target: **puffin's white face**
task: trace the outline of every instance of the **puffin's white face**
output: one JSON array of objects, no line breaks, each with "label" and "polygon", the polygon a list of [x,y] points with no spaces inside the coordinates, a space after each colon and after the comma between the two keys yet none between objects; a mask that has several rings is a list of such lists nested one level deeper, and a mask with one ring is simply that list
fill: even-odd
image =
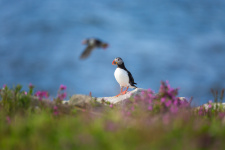
[{"label": "puffin's white face", "polygon": [[123,60],[119,57],[118,57],[114,59],[112,63],[114,65],[119,65],[123,64]]},{"label": "puffin's white face", "polygon": [[95,43],[95,39],[89,39],[88,42],[89,45],[93,46]]},{"label": "puffin's white face", "polygon": [[83,41],[82,44],[85,44],[93,46],[95,43],[95,39],[87,39]]}]

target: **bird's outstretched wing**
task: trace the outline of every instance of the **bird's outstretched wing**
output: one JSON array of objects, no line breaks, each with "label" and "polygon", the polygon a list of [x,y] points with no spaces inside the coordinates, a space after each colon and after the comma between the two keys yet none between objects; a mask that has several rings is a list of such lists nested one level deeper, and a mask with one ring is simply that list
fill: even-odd
[{"label": "bird's outstretched wing", "polygon": [[84,59],[87,58],[95,47],[93,46],[87,46],[85,50],[83,52],[80,57],[80,59]]}]

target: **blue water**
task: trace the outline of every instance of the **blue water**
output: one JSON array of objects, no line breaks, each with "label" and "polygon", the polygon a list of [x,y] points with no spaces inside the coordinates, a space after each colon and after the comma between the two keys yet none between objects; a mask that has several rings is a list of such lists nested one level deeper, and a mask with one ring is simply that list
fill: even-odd
[{"label": "blue water", "polygon": [[[61,0],[25,0],[21,1],[15,0],[0,0],[0,87],[4,84],[11,86],[21,83],[26,91],[29,83],[35,84],[36,90],[46,90],[50,92],[50,95],[55,96],[61,83],[67,86],[68,95],[79,94],[87,94],[91,91],[93,96],[112,96],[118,94],[119,90],[119,86],[114,77],[114,71],[116,68],[111,63],[115,57],[120,57],[125,61],[125,65],[132,74],[139,87],[144,88],[150,88],[157,92],[159,88],[161,80],[168,80],[172,87],[179,87],[180,91],[179,96],[189,97],[194,96],[193,103],[200,104],[214,98],[209,90],[213,88],[219,91],[225,87],[225,0],[174,0],[170,1],[162,0],[141,0],[137,1],[123,0],[103,0],[95,1],[85,0],[79,1],[71,0],[67,1]],[[80,42],[87,37],[97,37],[109,43],[110,45],[107,51],[97,50],[86,60],[79,60],[79,57],[85,47]]]}]

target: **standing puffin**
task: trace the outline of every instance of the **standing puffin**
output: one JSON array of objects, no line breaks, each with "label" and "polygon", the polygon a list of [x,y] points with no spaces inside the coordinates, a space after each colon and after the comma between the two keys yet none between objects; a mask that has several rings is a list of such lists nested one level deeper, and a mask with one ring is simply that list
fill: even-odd
[{"label": "standing puffin", "polygon": [[80,57],[80,59],[83,59],[88,57],[92,51],[96,48],[101,48],[106,49],[108,46],[108,44],[101,41],[101,40],[94,38],[88,38],[90,39],[85,39],[82,43],[86,45],[87,45],[86,49],[84,50]]},{"label": "standing puffin", "polygon": [[[117,96],[121,95],[126,94],[127,91],[129,87],[132,88],[138,88],[134,85],[137,83],[135,83],[131,73],[127,70],[122,59],[119,57],[118,57],[113,60],[112,65],[117,65],[117,69],[115,70],[114,75],[117,81],[120,85],[121,90],[120,94],[116,95]],[[124,92],[123,89],[125,86],[126,88],[126,89]]]}]

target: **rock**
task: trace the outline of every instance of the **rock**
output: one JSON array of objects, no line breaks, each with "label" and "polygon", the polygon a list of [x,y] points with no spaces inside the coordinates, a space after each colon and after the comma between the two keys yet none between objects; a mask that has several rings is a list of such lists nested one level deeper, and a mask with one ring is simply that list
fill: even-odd
[{"label": "rock", "polygon": [[85,107],[86,105],[91,103],[92,101],[93,103],[95,98],[97,102],[102,103],[102,99],[103,100],[106,102],[110,102],[112,104],[118,104],[131,97],[132,96],[134,96],[141,93],[143,91],[148,91],[145,89],[138,88],[132,91],[130,91],[123,95],[121,95],[117,97],[116,96],[110,97],[98,97],[96,98],[85,95],[79,95],[81,94],[74,95],[69,99],[71,100],[65,100],[61,103],[65,104],[72,105],[80,107]]},{"label": "rock", "polygon": [[[225,109],[225,103],[212,103],[210,104],[209,103],[201,105],[207,110],[210,108],[216,109],[216,107],[220,108]],[[201,106],[200,106],[198,107],[196,108],[199,109],[200,109]]]},{"label": "rock", "polygon": [[73,95],[70,99],[69,101],[63,101],[64,104],[74,105],[75,106],[82,107],[83,108],[84,107],[92,101],[94,100],[90,97],[91,96],[76,94],[78,95]]},{"label": "rock", "polygon": [[127,92],[127,93],[123,95],[119,95],[117,98],[116,96],[110,97],[99,97],[97,98],[97,102],[100,102],[101,104],[102,100],[104,100],[107,102],[110,102],[112,104],[119,104],[123,102],[125,100],[130,98],[131,97],[141,93],[141,92],[146,91],[147,91],[146,89],[138,88],[135,89],[135,90]]},{"label": "rock", "polygon": [[63,100],[62,103],[68,105],[69,105],[69,100]]},{"label": "rock", "polygon": [[[137,88],[135,90],[127,92],[127,93],[123,95],[119,95],[117,98],[116,96],[110,97],[98,97],[96,98],[85,95],[74,95],[69,99],[71,100],[65,100],[64,99],[63,104],[75,105],[73,106],[83,107],[81,108],[88,106],[86,105],[92,103],[90,102],[95,102],[95,99],[97,103],[101,104],[103,99],[106,103],[109,102],[111,104],[123,104],[123,102],[131,97],[142,93],[147,91],[147,89]],[[181,97],[180,96],[181,100],[186,100],[186,98],[185,97]]]}]

